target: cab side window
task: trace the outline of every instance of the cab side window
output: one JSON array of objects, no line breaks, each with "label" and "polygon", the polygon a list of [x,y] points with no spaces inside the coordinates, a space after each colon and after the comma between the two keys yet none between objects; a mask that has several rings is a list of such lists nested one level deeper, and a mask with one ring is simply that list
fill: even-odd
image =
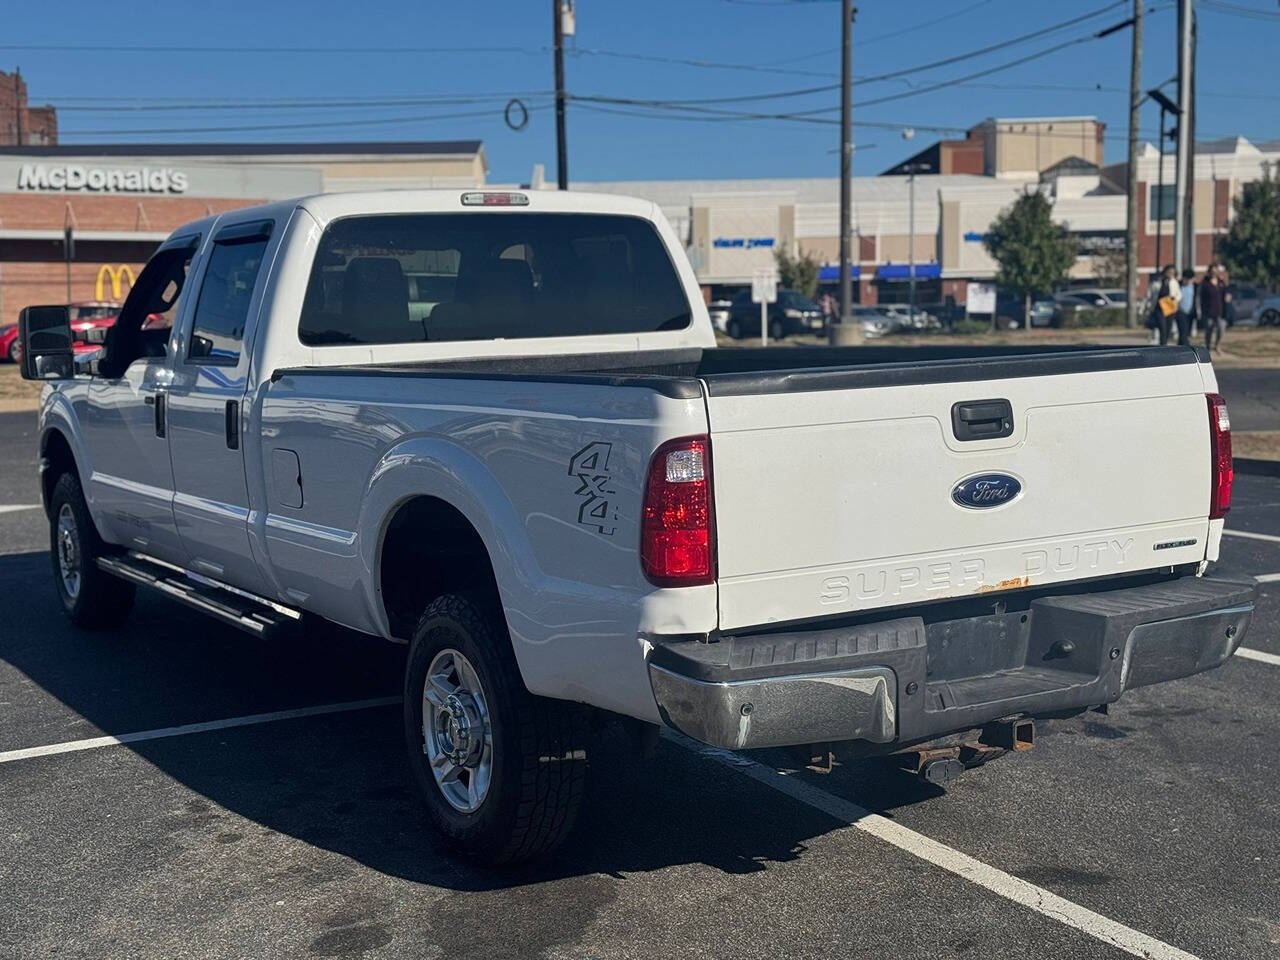
[{"label": "cab side window", "polygon": [[191,363],[235,366],[240,359],[251,300],[269,239],[269,224],[235,225],[216,234],[196,305],[187,361]]}]

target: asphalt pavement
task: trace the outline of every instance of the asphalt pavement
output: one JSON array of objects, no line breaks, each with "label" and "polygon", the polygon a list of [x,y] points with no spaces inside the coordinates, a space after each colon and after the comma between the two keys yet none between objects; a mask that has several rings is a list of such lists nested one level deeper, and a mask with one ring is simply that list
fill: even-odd
[{"label": "asphalt pavement", "polygon": [[[507,870],[483,871],[442,851],[413,796],[402,759],[398,707],[403,649],[346,633],[271,648],[147,593],[124,629],[100,635],[76,631],[61,616],[50,578],[46,524],[37,504],[31,414],[0,416],[0,718],[0,957],[418,957],[591,959],[680,957],[1280,957],[1280,775],[1273,738],[1280,736],[1280,480],[1239,476],[1228,529],[1254,535],[1225,537],[1218,574],[1269,575],[1242,656],[1209,674],[1131,692],[1108,712],[1038,725],[1036,749],[968,773],[943,790],[872,762],[840,763],[823,775],[776,751],[743,757],[665,737],[653,759],[639,760],[614,728],[603,729],[592,747],[590,787],[579,826],[564,851],[549,862]],[[93,738],[137,734],[149,738],[104,745]]]}]

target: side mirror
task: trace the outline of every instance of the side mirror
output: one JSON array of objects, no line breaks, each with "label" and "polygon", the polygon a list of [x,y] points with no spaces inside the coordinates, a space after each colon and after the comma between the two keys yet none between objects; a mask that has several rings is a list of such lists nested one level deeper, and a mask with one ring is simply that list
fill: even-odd
[{"label": "side mirror", "polygon": [[74,352],[69,310],[65,305],[27,307],[19,315],[19,337],[22,353],[22,375],[24,379],[37,380],[71,379],[75,375]]}]

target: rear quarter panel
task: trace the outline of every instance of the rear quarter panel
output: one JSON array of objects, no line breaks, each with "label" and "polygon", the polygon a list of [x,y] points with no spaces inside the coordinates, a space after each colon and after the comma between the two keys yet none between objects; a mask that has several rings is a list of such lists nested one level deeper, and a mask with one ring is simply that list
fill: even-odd
[{"label": "rear quarter panel", "polygon": [[[261,476],[252,480],[261,510],[254,513],[254,536],[282,600],[367,632],[390,635],[379,589],[381,546],[386,524],[399,506],[413,496],[438,496],[465,514],[487,545],[523,679],[535,694],[582,701],[649,720],[658,720],[645,669],[643,639],[647,634],[705,632],[716,626],[716,587],[659,590],[643,579],[638,558],[638,515],[647,463],[654,448],[667,439],[706,432],[703,398],[672,398],[644,388],[557,382],[315,372],[285,376],[260,388]],[[275,449],[297,453],[303,478],[303,506],[295,509],[279,502],[271,474]]]}]

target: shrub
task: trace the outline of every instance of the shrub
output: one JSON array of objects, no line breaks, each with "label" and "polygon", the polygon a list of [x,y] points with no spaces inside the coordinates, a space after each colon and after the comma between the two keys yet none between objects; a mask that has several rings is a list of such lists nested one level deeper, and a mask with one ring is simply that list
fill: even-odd
[{"label": "shrub", "polygon": [[992,329],[990,321],[984,320],[962,319],[956,321],[952,326],[949,331],[941,331],[961,335],[968,335],[990,333]]}]

